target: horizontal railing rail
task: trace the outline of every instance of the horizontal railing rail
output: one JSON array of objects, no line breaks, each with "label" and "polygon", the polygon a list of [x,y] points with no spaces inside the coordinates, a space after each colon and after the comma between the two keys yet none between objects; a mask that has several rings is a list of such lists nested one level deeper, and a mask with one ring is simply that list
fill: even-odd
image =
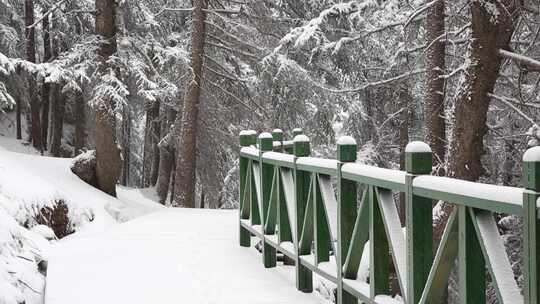
[{"label": "horizontal railing rail", "polygon": [[[312,292],[314,272],[337,285],[337,303],[384,303],[385,296],[398,293],[405,303],[441,303],[454,262],[458,261],[460,303],[484,303],[486,299],[486,269],[490,276],[498,303],[540,303],[538,291],[538,247],[537,243],[539,211],[537,204],[540,190],[540,148],[532,148],[524,156],[524,188],[492,185],[430,175],[432,168],[432,155],[429,146],[420,142],[409,143],[406,150],[406,171],[381,168],[356,163],[357,145],[351,137],[343,137],[337,142],[337,159],[311,158],[309,138],[295,128],[293,141],[283,141],[283,131],[276,129],[270,134],[244,130],[240,135],[240,246],[249,247],[253,236],[262,242],[263,265],[268,268],[277,266],[277,252],[283,255],[285,263],[294,264],[296,271],[296,287],[303,292]],[[518,286],[494,217],[494,213],[510,214],[523,217],[523,292]],[[434,201],[443,201],[455,206],[436,250],[433,241],[433,214],[432,205]],[[399,194],[405,199],[405,223],[401,222],[398,206],[394,200]],[[396,277],[397,285],[390,289],[390,277]],[[364,250],[368,250],[369,263],[363,260]]]}]

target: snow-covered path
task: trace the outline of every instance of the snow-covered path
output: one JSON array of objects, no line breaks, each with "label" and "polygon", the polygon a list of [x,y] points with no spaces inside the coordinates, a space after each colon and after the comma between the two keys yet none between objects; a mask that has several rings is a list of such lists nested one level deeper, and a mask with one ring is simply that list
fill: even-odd
[{"label": "snow-covered path", "polygon": [[191,303],[195,304],[288,303],[323,303],[321,297],[296,291],[293,274],[294,268],[280,266],[274,269],[264,269],[260,256],[255,250],[240,247],[237,240],[238,226],[236,211],[190,209],[168,209],[121,224],[106,232],[74,237],[60,242],[50,254],[45,304],[110,304]]}]

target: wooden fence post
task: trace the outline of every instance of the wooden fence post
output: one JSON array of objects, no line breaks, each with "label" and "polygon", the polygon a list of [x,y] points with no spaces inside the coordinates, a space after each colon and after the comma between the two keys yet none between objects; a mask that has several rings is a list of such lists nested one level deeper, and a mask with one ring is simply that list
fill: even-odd
[{"label": "wooden fence post", "polygon": [[343,290],[343,268],[351,239],[357,215],[357,182],[342,179],[342,173],[341,168],[344,163],[349,162],[355,162],[357,158],[357,144],[353,137],[345,136],[339,139],[337,143],[337,155],[338,165],[337,172],[338,194],[337,234],[338,240],[336,261],[338,278],[337,297],[338,304],[355,304],[359,301],[355,296]]},{"label": "wooden fence post", "polygon": [[524,293],[525,303],[530,304],[540,304],[540,281],[538,276],[540,272],[540,265],[538,257],[540,250],[539,236],[540,234],[540,223],[537,217],[537,200],[539,196],[540,188],[540,147],[534,147],[526,151],[523,157],[523,184],[524,188],[523,207],[523,221],[524,225],[523,238],[524,261],[523,265],[525,278],[524,285]]},{"label": "wooden fence post", "polygon": [[[270,200],[270,196],[272,188],[273,176],[274,170],[273,165],[263,163],[262,156],[264,152],[272,151],[273,147],[273,139],[271,133],[264,132],[258,136],[260,153],[259,155],[260,173],[260,187],[261,191],[260,198],[262,207],[261,214],[261,226],[264,235],[264,229],[266,222]],[[262,241],[263,245],[263,263],[265,268],[271,268],[277,265],[276,249],[266,242],[264,237]]]},{"label": "wooden fence post", "polygon": [[418,303],[422,295],[423,290],[426,284],[433,261],[433,256],[432,205],[433,200],[413,195],[413,190],[412,183],[415,176],[422,174],[430,174],[432,169],[432,152],[430,148],[426,143],[420,142],[412,142],[407,145],[405,150],[406,156],[406,169],[407,173],[406,180],[406,213],[407,257],[407,291],[402,291],[406,296],[407,303]]},{"label": "wooden fence post", "polygon": [[[312,292],[313,286],[312,272],[308,268],[301,264],[300,257],[299,245],[307,202],[309,197],[310,185],[310,177],[311,173],[298,170],[295,164],[294,174],[295,176],[295,200],[296,205],[294,217],[296,227],[295,231],[296,271],[296,281],[297,289],[303,292]],[[301,134],[295,136],[293,140],[294,147],[295,163],[297,157],[310,156],[310,145],[309,138],[306,136]]]},{"label": "wooden fence post", "polygon": [[273,141],[275,142],[279,142],[280,146],[276,149],[273,151],[282,152],[284,151],[283,142],[283,131],[280,129],[274,129],[272,132]]},{"label": "wooden fence post", "polygon": [[[244,204],[249,203],[248,201],[244,201],[245,196],[244,194],[246,190],[248,172],[247,171],[249,167],[249,159],[240,156],[239,165],[240,186],[239,203],[239,220],[242,221],[242,212]],[[250,232],[242,226],[239,221],[240,232],[239,237],[240,246],[245,247],[250,247]],[[242,131],[239,136],[240,140],[240,147],[246,147],[252,144],[253,133],[250,131]]]}]

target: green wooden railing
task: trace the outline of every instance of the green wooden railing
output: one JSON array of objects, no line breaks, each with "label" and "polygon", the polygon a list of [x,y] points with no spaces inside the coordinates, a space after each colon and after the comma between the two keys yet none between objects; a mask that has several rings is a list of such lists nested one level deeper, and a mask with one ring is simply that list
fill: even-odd
[{"label": "green wooden railing", "polygon": [[[277,266],[277,251],[294,261],[296,272],[296,288],[305,293],[313,290],[313,272],[335,283],[338,303],[378,303],[378,295],[390,295],[390,276],[396,275],[402,297],[406,303],[442,303],[450,273],[457,261],[460,303],[477,304],[486,302],[486,268],[494,285],[498,302],[502,304],[540,304],[539,285],[538,237],[540,230],[537,202],[540,192],[540,147],[530,149],[523,157],[524,188],[490,185],[431,175],[432,155],[429,146],[420,142],[409,143],[406,150],[406,172],[356,164],[357,146],[351,137],[340,138],[337,147],[337,159],[310,158],[310,143],[308,137],[295,128],[293,141],[283,141],[283,131],[276,129],[272,134],[263,133],[258,136],[255,131],[243,131],[240,135],[240,246],[249,247],[253,236],[262,241],[263,265],[268,268]],[[523,217],[523,293],[519,288],[494,218],[494,213],[514,214]],[[434,251],[432,221],[432,203],[438,200],[453,203],[456,207],[449,218],[438,248]],[[403,232],[394,198],[397,193],[406,193],[406,228]],[[369,251],[369,282],[356,280],[364,247]]]}]

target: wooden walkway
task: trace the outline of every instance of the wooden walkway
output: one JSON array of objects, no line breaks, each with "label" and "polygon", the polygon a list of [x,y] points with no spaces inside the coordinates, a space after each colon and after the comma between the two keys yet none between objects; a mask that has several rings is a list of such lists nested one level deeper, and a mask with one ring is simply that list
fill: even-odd
[{"label": "wooden walkway", "polygon": [[45,304],[115,304],[184,303],[188,304],[263,303],[273,304],[286,303],[324,303],[320,296],[298,292],[294,283],[294,267],[279,267],[262,272],[261,255],[253,249],[247,250],[238,245],[238,211],[188,209],[172,209],[146,216],[120,225],[111,231],[87,236],[76,236],[61,241],[50,254]]}]

